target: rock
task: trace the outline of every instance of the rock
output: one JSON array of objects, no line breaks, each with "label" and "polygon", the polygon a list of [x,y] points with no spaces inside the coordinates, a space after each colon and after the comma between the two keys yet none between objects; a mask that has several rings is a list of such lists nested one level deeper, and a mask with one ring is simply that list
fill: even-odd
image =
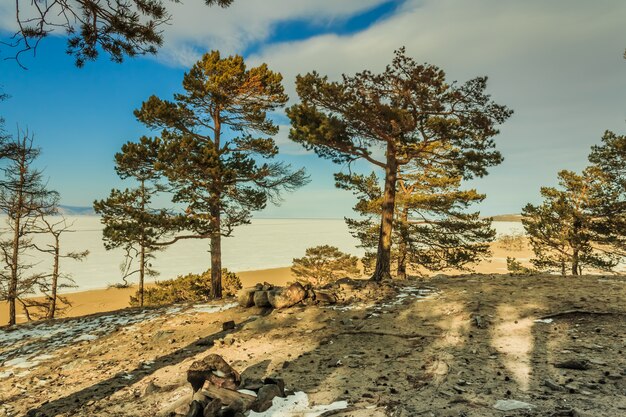
[{"label": "rock", "polygon": [[227,345],[231,345],[235,343],[236,339],[235,338],[232,334],[227,334],[223,339],[223,343]]},{"label": "rock", "polygon": [[314,292],[315,296],[315,300],[317,303],[324,304],[335,304],[337,301],[337,297],[332,293],[328,291],[315,290]]},{"label": "rock", "polygon": [[552,390],[557,391],[563,391],[563,387],[555,382],[549,379],[547,379],[544,381],[544,385]]},{"label": "rock", "polygon": [[247,308],[251,307],[255,305],[254,300],[254,293],[260,288],[254,287],[249,288],[244,288],[238,291],[237,296],[237,300],[240,306]]},{"label": "rock", "polygon": [[272,384],[268,384],[259,389],[257,397],[253,404],[252,403],[251,409],[256,412],[264,412],[272,406],[272,402],[274,398],[281,395],[280,389],[278,385]]},{"label": "rock", "polygon": [[528,410],[534,408],[535,406],[531,404],[525,402],[514,400],[498,400],[492,407],[500,411],[510,411],[522,409],[526,409]]},{"label": "rock", "polygon": [[199,390],[204,385],[205,381],[209,381],[212,385],[235,390],[241,381],[239,373],[235,370],[220,356],[216,354],[211,354],[203,359],[192,363],[187,373],[187,379],[191,384],[194,392]]},{"label": "rock", "polygon": [[187,412],[186,417],[203,417],[203,412],[204,408],[202,403],[199,402],[194,400],[194,401],[190,404],[188,414]]},{"label": "rock", "polygon": [[222,324],[223,330],[224,331],[235,329],[236,326],[234,321],[232,320],[225,322]]},{"label": "rock", "polygon": [[562,362],[556,363],[553,365],[557,368],[569,369],[576,370],[587,370],[591,368],[589,361],[585,359],[573,359],[575,360],[570,360]]},{"label": "rock", "polygon": [[216,417],[218,413],[222,407],[222,403],[220,399],[212,399],[205,407],[203,413],[203,417]]},{"label": "rock", "polygon": [[143,393],[144,397],[145,395],[149,395],[159,391],[161,388],[152,381],[150,381],[146,386],[144,389]]},{"label": "rock", "polygon": [[255,291],[254,296],[254,305],[257,307],[271,307],[271,305],[268,298],[268,291],[264,290],[259,290],[261,291]]},{"label": "rock", "polygon": [[302,285],[296,282],[284,289],[276,288],[268,291],[268,300],[273,307],[277,309],[288,308],[304,300],[306,296],[306,291]]},{"label": "rock", "polygon": [[267,385],[271,384],[276,385],[277,385],[280,391],[280,397],[285,397],[285,384],[284,379],[280,378],[277,378],[270,377],[263,379],[263,383]]},{"label": "rock", "polygon": [[262,380],[260,379],[251,378],[244,380],[240,386],[240,388],[249,390],[257,392],[264,384]]}]

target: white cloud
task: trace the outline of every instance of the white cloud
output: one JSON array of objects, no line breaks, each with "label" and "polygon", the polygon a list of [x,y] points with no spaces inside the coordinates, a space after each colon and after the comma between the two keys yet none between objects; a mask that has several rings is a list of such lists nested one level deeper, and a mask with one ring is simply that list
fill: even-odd
[{"label": "white cloud", "polygon": [[286,21],[300,20],[319,25],[330,25],[335,20],[349,17],[359,12],[365,11],[389,0],[317,0],[313,1],[297,0],[237,0],[228,8],[206,7],[203,1],[193,0],[185,0],[184,2],[171,4],[170,9],[172,13],[172,25],[165,29],[165,43],[159,58],[168,62],[188,66],[197,60],[200,53],[213,49],[218,49],[225,53],[240,52],[250,45],[268,39],[277,24]]},{"label": "white cloud", "polygon": [[626,44],[626,26],[622,23],[626,12],[626,2],[567,0],[552,1],[476,0],[409,0],[392,16],[360,32],[346,36],[324,35],[300,41],[268,45],[248,60],[255,63],[267,62],[272,69],[284,74],[289,95],[296,100],[293,81],[297,74],[315,70],[336,79],[343,73],[351,74],[364,69],[379,71],[391,60],[393,50],[404,45],[417,62],[429,62],[446,70],[450,79],[464,81],[475,76],[488,75],[490,79],[488,90],[497,102],[509,105],[516,113],[502,128],[502,134],[497,140],[506,160],[490,176],[477,182],[497,210],[516,211],[527,201],[537,198],[539,186],[551,181],[561,168],[581,169],[585,164],[590,144],[597,143],[605,128],[623,132],[626,109],[626,62],[622,57]]}]

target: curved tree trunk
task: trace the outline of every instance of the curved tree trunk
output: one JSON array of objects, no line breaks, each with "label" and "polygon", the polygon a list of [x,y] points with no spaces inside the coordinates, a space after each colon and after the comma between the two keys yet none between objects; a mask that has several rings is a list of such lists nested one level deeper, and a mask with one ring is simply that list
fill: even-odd
[{"label": "curved tree trunk", "polygon": [[[406,270],[407,256],[407,244],[405,238],[405,236],[401,236],[398,245],[398,254],[397,279],[403,279],[403,280],[407,278]],[[401,216],[400,220],[403,226],[406,227],[408,220],[408,207],[404,207],[401,212]]]},{"label": "curved tree trunk", "polygon": [[377,254],[375,271],[371,279],[375,281],[380,281],[391,278],[391,244],[393,225],[393,218],[394,212],[398,164],[396,157],[396,150],[393,143],[389,142],[387,146],[387,160],[385,170],[385,185],[382,205],[381,222]]}]

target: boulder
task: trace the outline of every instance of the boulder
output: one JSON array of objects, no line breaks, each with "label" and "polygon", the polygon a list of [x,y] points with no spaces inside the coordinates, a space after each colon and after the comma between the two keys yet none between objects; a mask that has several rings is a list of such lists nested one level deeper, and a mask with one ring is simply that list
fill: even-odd
[{"label": "boulder", "polygon": [[191,384],[194,392],[198,391],[203,386],[206,381],[215,386],[221,388],[221,387],[234,390],[238,387],[241,381],[239,373],[235,370],[220,356],[216,354],[211,354],[203,359],[192,363],[187,373],[187,379]]},{"label": "boulder", "polygon": [[253,404],[252,403],[251,409],[256,412],[264,412],[272,406],[274,398],[281,396],[281,394],[279,386],[274,384],[268,384],[259,389],[257,397]]},{"label": "boulder", "polygon": [[295,283],[285,288],[275,288],[268,291],[268,300],[275,309],[287,308],[301,302],[306,297],[306,291],[300,283]]},{"label": "boulder", "polygon": [[254,306],[254,295],[257,290],[256,286],[249,288],[244,288],[238,291],[237,296],[237,300],[240,306],[247,308]]},{"label": "boulder", "polygon": [[220,399],[214,399],[208,403],[205,407],[203,413],[203,417],[216,417],[218,413],[222,407],[222,403]]},{"label": "boulder", "polygon": [[333,293],[329,291],[315,290],[315,300],[317,303],[324,304],[334,304],[337,302],[337,298]]},{"label": "boulder", "polygon": [[254,305],[257,307],[271,307],[271,305],[268,298],[268,291],[264,290],[258,290],[260,291],[255,291],[254,296]]}]

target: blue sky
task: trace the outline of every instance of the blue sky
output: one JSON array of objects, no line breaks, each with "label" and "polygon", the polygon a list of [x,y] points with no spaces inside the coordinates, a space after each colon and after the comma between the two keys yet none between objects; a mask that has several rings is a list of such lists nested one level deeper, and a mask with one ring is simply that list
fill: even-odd
[{"label": "blue sky", "polygon": [[[554,184],[558,169],[583,169],[590,146],[598,142],[605,128],[623,133],[626,116],[626,62],[622,57],[626,42],[626,28],[621,17],[626,16],[626,3],[618,1],[557,0],[553,1],[466,0],[319,0],[315,2],[295,0],[235,0],[233,7],[225,10],[204,7],[202,0],[172,6],[173,23],[165,29],[165,44],[158,56],[133,59],[120,64],[111,63],[105,57],[78,70],[71,57],[65,55],[65,38],[53,35],[41,44],[36,57],[28,56],[23,61],[29,70],[20,69],[12,60],[0,60],[0,86],[12,97],[0,105],[9,132],[29,128],[44,151],[38,164],[45,169],[51,187],[61,192],[63,204],[83,206],[107,195],[110,188],[124,186],[114,175],[112,157],[124,142],[151,133],[135,120],[131,112],[153,93],[166,99],[179,89],[183,73],[203,52],[213,49],[243,54],[251,65],[264,62],[284,75],[287,92],[296,101],[293,83],[296,74],[316,70],[333,78],[365,69],[380,70],[391,60],[393,50],[404,44],[410,56],[442,67],[452,79],[463,81],[478,75],[490,76],[489,91],[495,100],[514,109],[516,114],[503,126],[497,143],[506,160],[488,176],[470,183],[489,196],[480,208],[484,214],[517,213],[526,202],[537,202],[539,186]],[[280,158],[298,166],[305,166],[313,179],[312,183],[287,197],[283,204],[260,213],[262,217],[342,217],[351,214],[352,194],[334,188],[332,173],[342,168],[305,152],[287,139],[288,126],[283,127],[277,138],[283,153]],[[6,37],[13,28],[11,2],[0,3],[0,26]],[[12,51],[2,46],[0,56],[11,57]],[[287,121],[277,114],[277,120],[286,125]]]}]

